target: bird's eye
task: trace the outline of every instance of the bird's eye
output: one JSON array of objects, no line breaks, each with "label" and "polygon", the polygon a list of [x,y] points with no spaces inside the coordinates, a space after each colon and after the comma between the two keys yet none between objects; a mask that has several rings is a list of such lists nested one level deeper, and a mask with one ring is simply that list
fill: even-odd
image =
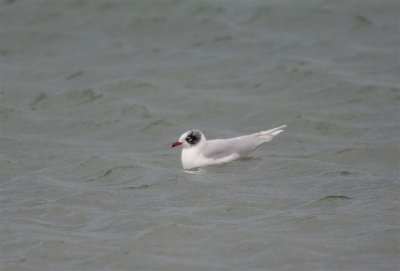
[{"label": "bird's eye", "polygon": [[200,133],[193,131],[184,139],[190,144],[193,145],[197,143],[199,142],[197,141],[199,141],[201,137]]},{"label": "bird's eye", "polygon": [[189,135],[186,137],[186,142],[187,140],[190,144],[194,139],[193,135]]}]

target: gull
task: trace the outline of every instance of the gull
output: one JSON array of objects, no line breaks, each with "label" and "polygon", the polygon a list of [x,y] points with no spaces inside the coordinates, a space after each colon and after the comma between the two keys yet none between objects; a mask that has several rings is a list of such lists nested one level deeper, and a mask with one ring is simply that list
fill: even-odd
[{"label": "gull", "polygon": [[286,125],[283,126],[260,132],[227,139],[221,139],[207,140],[203,133],[199,130],[195,129],[187,131],[180,136],[179,140],[172,143],[172,147],[182,146],[181,160],[184,170],[199,168],[207,166],[225,163],[241,158],[245,157],[252,151],[263,144],[273,139],[277,135],[284,131],[283,129]]}]

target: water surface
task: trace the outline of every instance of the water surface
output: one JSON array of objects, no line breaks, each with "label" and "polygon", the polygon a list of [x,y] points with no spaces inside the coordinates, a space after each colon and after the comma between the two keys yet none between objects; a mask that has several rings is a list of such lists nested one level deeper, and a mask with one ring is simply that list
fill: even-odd
[{"label": "water surface", "polygon": [[[399,270],[399,239],[399,7],[397,1],[272,1],[17,1],[2,1],[0,22],[1,88],[1,270],[372,270]],[[186,129],[200,128],[208,138],[231,137],[288,124],[286,131],[253,153],[251,158],[189,174],[181,169],[179,151],[169,146]]]}]

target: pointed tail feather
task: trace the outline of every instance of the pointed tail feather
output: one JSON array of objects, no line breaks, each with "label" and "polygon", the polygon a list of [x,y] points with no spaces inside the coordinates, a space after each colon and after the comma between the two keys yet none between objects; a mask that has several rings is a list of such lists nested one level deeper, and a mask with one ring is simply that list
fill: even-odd
[{"label": "pointed tail feather", "polygon": [[261,138],[265,139],[265,142],[272,140],[274,136],[278,135],[279,134],[285,130],[282,129],[286,127],[286,125],[282,125],[284,126],[277,127],[266,131],[259,132],[258,134]]}]

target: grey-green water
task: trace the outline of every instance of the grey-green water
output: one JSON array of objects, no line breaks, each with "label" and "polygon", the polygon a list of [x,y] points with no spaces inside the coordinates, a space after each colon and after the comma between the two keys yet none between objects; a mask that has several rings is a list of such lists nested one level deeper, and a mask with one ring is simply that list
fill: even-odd
[{"label": "grey-green water", "polygon": [[[0,32],[1,80],[1,229],[0,270],[5,270],[322,270],[399,270],[399,241],[399,2],[390,0],[316,1],[101,1],[67,0],[61,1],[9,0],[1,2]],[[251,158],[216,167],[194,174],[183,173],[178,150],[170,149],[170,143],[189,128],[200,128],[208,138],[230,137],[284,125],[289,125],[285,132],[252,154]]]}]

